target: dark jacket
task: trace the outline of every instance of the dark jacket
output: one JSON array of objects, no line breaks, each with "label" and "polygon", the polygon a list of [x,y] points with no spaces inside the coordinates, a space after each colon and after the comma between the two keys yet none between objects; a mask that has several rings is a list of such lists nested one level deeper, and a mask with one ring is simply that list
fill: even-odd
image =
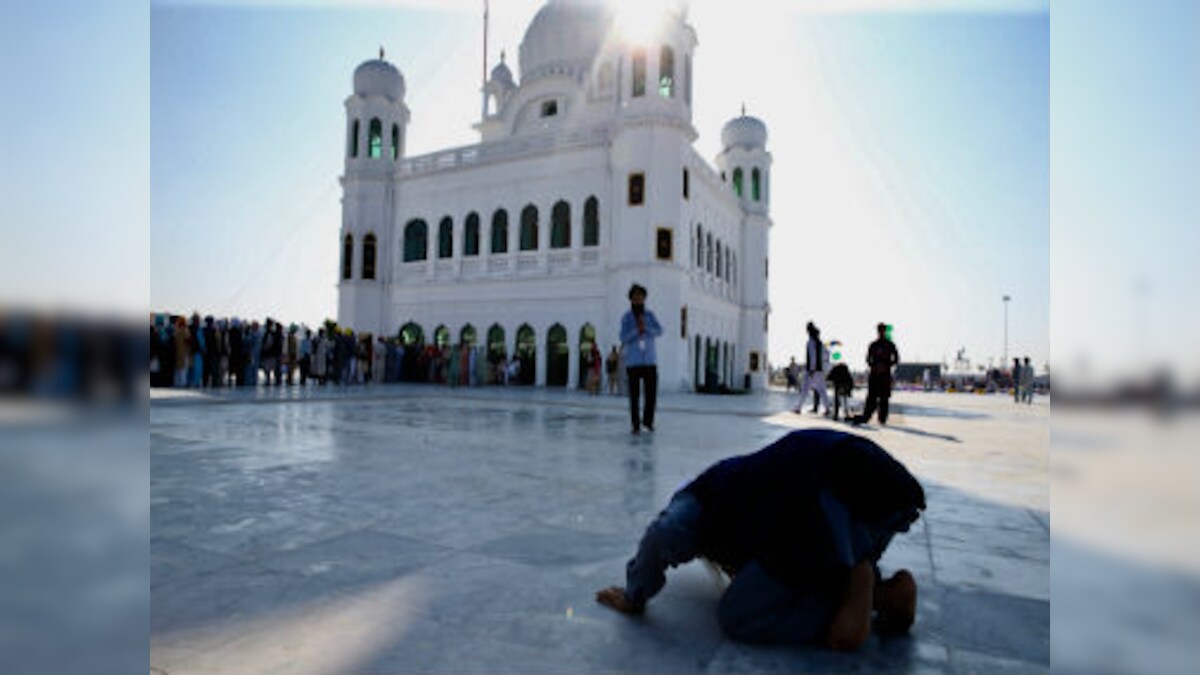
[{"label": "dark jacket", "polygon": [[819,497],[825,489],[845,505],[851,516],[869,523],[880,523],[902,513],[907,525],[926,507],[923,488],[903,466],[873,442],[851,434],[830,430],[796,430],[757,453],[730,458],[715,464],[682,489],[698,498],[704,511],[700,553],[719,564],[736,570],[755,559],[780,580],[791,582],[827,569],[832,538]]},{"label": "dark jacket", "polygon": [[831,368],[830,372],[827,379],[834,386],[835,391],[848,393],[854,390],[854,381],[849,369],[844,363],[839,363]]}]

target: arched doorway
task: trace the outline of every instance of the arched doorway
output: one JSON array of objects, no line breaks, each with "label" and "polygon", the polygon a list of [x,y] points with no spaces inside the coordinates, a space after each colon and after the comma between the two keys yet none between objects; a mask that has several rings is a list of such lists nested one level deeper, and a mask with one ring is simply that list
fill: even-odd
[{"label": "arched doorway", "polygon": [[475,346],[477,339],[476,329],[471,324],[467,324],[460,332],[460,344],[472,348]]},{"label": "arched doorway", "polygon": [[439,349],[440,349],[450,346],[450,330],[444,325],[440,325],[435,329],[434,336],[434,345]]},{"label": "arched doorway", "polygon": [[524,324],[518,329],[516,337],[515,353],[520,363],[520,371],[514,384],[533,385],[536,379],[536,333],[529,325]]},{"label": "arched doorway", "polygon": [[547,333],[547,350],[548,356],[546,386],[565,387],[568,379],[569,357],[569,348],[566,329],[560,324],[554,324]]},{"label": "arched doorway", "polygon": [[420,352],[425,340],[422,327],[412,321],[402,326],[399,332],[399,339],[403,350],[401,358],[400,375],[401,381],[409,381],[425,379],[420,376],[418,364]]},{"label": "arched doorway", "polygon": [[693,351],[694,366],[693,381],[694,389],[698,391],[702,388],[701,365],[702,346],[700,336],[696,335],[694,339],[694,353]]},{"label": "arched doorway", "polygon": [[399,332],[399,338],[402,346],[406,347],[419,346],[424,342],[423,330],[420,325],[410,322],[402,326]]},{"label": "arched doorway", "polygon": [[[586,388],[590,371],[595,367],[591,360],[591,352],[596,338],[594,326],[590,323],[584,325],[580,331],[578,347],[578,363],[579,369],[578,388]],[[597,357],[603,362],[604,353],[600,353]],[[602,362],[599,369],[604,370]]]},{"label": "arched doorway", "polygon": [[488,376],[488,382],[495,381],[496,374],[501,364],[506,362],[507,358],[507,352],[505,342],[505,331],[499,324],[494,324],[488,329],[487,338],[487,360],[491,367]]}]

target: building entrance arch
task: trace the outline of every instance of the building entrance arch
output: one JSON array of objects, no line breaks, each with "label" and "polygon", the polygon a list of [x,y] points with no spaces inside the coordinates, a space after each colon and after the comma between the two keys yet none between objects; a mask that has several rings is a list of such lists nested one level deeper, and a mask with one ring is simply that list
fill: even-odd
[{"label": "building entrance arch", "polygon": [[555,324],[547,331],[547,371],[546,386],[565,387],[568,380],[569,356],[569,346],[567,340],[567,330],[560,324]]},{"label": "building entrance arch", "polygon": [[420,325],[413,322],[409,322],[402,326],[399,332],[399,338],[402,346],[407,347],[421,346],[424,342],[424,337],[423,330]]},{"label": "building entrance arch", "polygon": [[537,354],[536,343],[536,334],[533,328],[526,323],[518,328],[516,338],[515,353],[520,365],[520,371],[517,376],[515,384],[532,385],[536,380],[536,358]]},{"label": "building entrance arch", "polygon": [[450,346],[450,330],[444,325],[440,325],[435,329],[434,336],[434,344],[439,350]]}]

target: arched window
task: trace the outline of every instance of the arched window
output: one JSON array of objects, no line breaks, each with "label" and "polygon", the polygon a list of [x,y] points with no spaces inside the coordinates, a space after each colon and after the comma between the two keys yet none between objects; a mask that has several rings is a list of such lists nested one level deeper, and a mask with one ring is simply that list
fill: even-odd
[{"label": "arched window", "polygon": [[705,267],[707,272],[711,273],[714,271],[713,246],[713,241],[711,232],[706,235],[705,249],[706,255],[706,260]]},{"label": "arched window", "polygon": [[364,238],[363,242],[362,265],[362,278],[366,280],[374,280],[376,277],[376,237],[373,233],[369,233]]},{"label": "arched window", "polygon": [[743,196],[743,171],[740,166],[733,171],[733,185],[735,193],[739,198]]},{"label": "arched window", "polygon": [[645,95],[647,63],[646,62],[646,52],[642,49],[636,49],[632,56],[632,97],[639,97]]},{"label": "arched window", "polygon": [[460,344],[470,347],[474,347],[477,338],[476,329],[471,324],[467,324],[460,332]]},{"label": "arched window", "polygon": [[378,118],[374,118],[370,121],[369,128],[369,158],[380,158],[382,155],[382,123]]},{"label": "arched window", "polygon": [[344,237],[343,245],[342,260],[342,279],[348,280],[352,279],[352,272],[353,250],[354,248],[352,235],[348,234]]},{"label": "arched window", "polygon": [[696,267],[703,267],[704,259],[704,238],[702,226],[698,224],[696,228],[696,244],[694,261]]},{"label": "arched window", "polygon": [[568,248],[571,244],[570,215],[570,207],[568,203],[560,200],[553,206],[552,213],[551,248]]},{"label": "arched window", "polygon": [[358,150],[360,130],[360,122],[358,119],[354,119],[351,126],[350,135],[348,141],[348,156],[355,159],[358,155]]},{"label": "arched window", "polygon": [[502,253],[507,253],[508,249],[508,218],[507,211],[503,209],[499,209],[493,213],[491,232],[491,253],[497,254]]},{"label": "arched window", "polygon": [[731,280],[731,275],[732,271],[731,264],[731,249],[727,248],[725,250],[725,271],[726,273],[725,278],[727,282]]},{"label": "arched window", "polygon": [[760,171],[757,167],[752,170],[751,179],[751,189],[753,201],[760,201],[761,197],[761,175]]},{"label": "arched window", "polygon": [[434,345],[439,349],[445,348],[450,346],[450,330],[444,325],[440,325],[435,329],[434,336]]},{"label": "arched window", "polygon": [[420,219],[414,219],[406,224],[404,232],[404,262],[425,261],[427,257],[427,242],[428,230],[426,222]]},{"label": "arched window", "polygon": [[671,98],[674,96],[675,84],[674,51],[668,46],[663,46],[660,51],[659,72],[659,84],[658,88],[660,96],[667,98]]},{"label": "arched window", "polygon": [[718,240],[716,244],[716,249],[715,253],[716,259],[716,277],[719,279],[723,277],[722,248],[722,243]]},{"label": "arched window", "polygon": [[583,246],[597,246],[599,243],[599,204],[598,200],[595,196],[591,196],[586,200],[584,208],[584,219]]},{"label": "arched window", "polygon": [[393,124],[391,131],[391,154],[393,161],[399,158],[399,142],[400,138],[399,133],[399,128],[398,124]]},{"label": "arched window", "polygon": [[521,251],[537,250],[538,246],[538,211],[535,205],[530,204],[524,208],[521,215],[520,238],[519,246]]},{"label": "arched window", "polygon": [[479,252],[480,220],[477,213],[471,212],[466,219],[464,229],[464,235],[463,256],[477,256]]},{"label": "arched window", "polygon": [[451,216],[445,216],[440,222],[438,236],[438,258],[448,258],[452,257],[453,245],[453,228]]}]

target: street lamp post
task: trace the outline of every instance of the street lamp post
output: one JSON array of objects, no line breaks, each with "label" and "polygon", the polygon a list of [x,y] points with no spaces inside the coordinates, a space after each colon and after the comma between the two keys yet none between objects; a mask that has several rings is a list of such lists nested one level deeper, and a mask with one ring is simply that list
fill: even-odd
[{"label": "street lamp post", "polygon": [[1004,308],[1004,340],[1003,359],[1001,368],[1007,367],[1009,361],[1008,356],[1008,305],[1011,299],[1011,296],[1007,294],[1003,296]]}]

